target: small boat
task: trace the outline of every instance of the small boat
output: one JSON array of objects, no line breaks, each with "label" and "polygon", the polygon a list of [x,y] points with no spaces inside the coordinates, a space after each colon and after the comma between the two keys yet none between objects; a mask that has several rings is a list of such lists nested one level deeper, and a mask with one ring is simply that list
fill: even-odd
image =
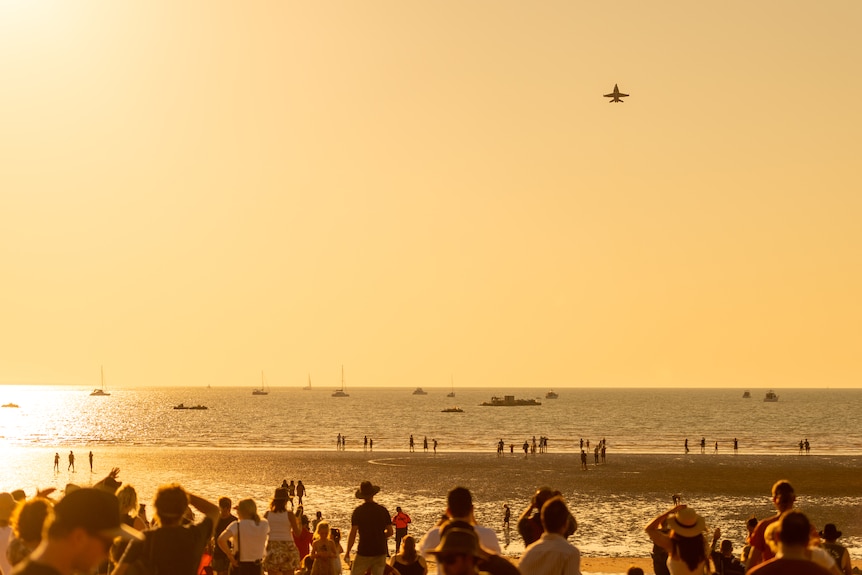
[{"label": "small boat", "polygon": [[549,390],[545,395],[545,399],[558,399],[559,395],[555,391],[551,390]]},{"label": "small boat", "polygon": [[751,396],[750,392],[746,390],[743,394],[742,397],[747,399],[751,398]]},{"label": "small boat", "polygon": [[769,390],[766,394],[763,401],[766,402],[777,402],[778,400],[778,395],[774,393],[774,391],[773,390]]},{"label": "small boat", "polygon": [[112,395],[105,390],[104,377],[104,371],[102,366],[101,371],[101,384],[100,388],[94,389],[90,394],[90,396],[108,396]]},{"label": "small boat", "polygon": [[200,404],[193,406],[186,406],[182,403],[181,403],[173,407],[173,409],[178,410],[206,410],[209,408]]},{"label": "small boat", "polygon": [[14,403],[6,403],[8,404],[4,404],[1,406],[0,407],[7,408],[19,408],[19,405]]},{"label": "small boat", "polygon": [[312,390],[312,387],[310,378],[310,374],[309,373],[308,380],[308,384],[301,389],[305,390]]},{"label": "small boat", "polygon": [[417,387],[412,393],[414,395],[427,395],[427,391],[426,393],[421,387]]},{"label": "small boat", "polygon": [[462,413],[464,410],[459,407],[449,407],[442,410],[441,411],[441,412],[446,413]]},{"label": "small boat", "polygon": [[528,399],[517,399],[512,395],[508,395],[501,397],[493,396],[490,402],[483,402],[480,406],[537,406],[542,403],[532,398]]},{"label": "small boat", "polygon": [[342,365],[342,378],[341,387],[335,390],[331,395],[333,397],[350,397],[344,390],[344,370]]},{"label": "small boat", "polygon": [[454,386],[454,378],[452,375],[452,386],[451,391],[446,396],[450,398],[455,397]]},{"label": "small boat", "polygon": [[261,371],[261,388],[256,388],[252,391],[252,395],[268,395],[269,392],[266,385],[263,371]]}]

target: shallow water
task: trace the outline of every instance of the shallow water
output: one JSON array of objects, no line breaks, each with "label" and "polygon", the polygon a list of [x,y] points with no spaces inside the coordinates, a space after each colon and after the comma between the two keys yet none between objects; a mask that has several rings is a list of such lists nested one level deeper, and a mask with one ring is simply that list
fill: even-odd
[{"label": "shallow water", "polygon": [[[300,450],[333,448],[338,432],[347,436],[349,449],[361,448],[363,436],[372,438],[377,449],[406,449],[409,435],[438,439],[442,451],[493,451],[499,438],[519,449],[525,440],[547,435],[552,452],[579,451],[581,437],[593,443],[606,437],[611,453],[680,453],[687,437],[693,451],[705,436],[710,454],[718,441],[720,454],[731,452],[733,438],[738,438],[741,452],[749,454],[797,454],[799,441],[807,437],[815,454],[862,454],[862,427],[849,425],[862,410],[862,389],[777,390],[781,398],[776,404],[761,401],[765,390],[752,390],[753,399],[742,399],[739,389],[561,389],[559,400],[543,400],[545,389],[456,389],[456,398],[446,398],[447,389],[428,389],[427,396],[414,396],[409,389],[348,389],[350,398],[331,398],[331,389],[272,388],[269,396],[251,396],[251,388],[186,388],[112,389],[110,397],[91,397],[88,390],[55,386],[2,386],[0,403],[15,402],[20,409],[0,409],[0,446],[29,445],[46,447],[121,445]],[[508,394],[521,398],[540,397],[541,407],[479,407],[492,396]],[[206,411],[172,410],[178,403],[208,405]],[[465,413],[440,413],[453,404],[462,407]]]}]

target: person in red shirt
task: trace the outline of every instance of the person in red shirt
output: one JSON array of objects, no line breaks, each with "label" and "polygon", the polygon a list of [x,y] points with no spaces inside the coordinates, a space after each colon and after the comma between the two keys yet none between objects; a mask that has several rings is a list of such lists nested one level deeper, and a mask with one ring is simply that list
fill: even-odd
[{"label": "person in red shirt", "polygon": [[399,553],[401,542],[408,532],[408,526],[411,522],[411,518],[407,514],[403,512],[399,505],[396,509],[396,513],[392,519],[392,523],[395,527],[395,551],[396,555]]}]

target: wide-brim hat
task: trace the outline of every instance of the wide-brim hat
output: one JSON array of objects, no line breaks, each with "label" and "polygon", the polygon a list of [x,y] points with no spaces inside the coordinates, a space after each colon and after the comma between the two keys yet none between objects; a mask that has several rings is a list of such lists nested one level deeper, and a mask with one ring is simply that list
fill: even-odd
[{"label": "wide-brim hat", "polygon": [[478,558],[483,559],[487,558],[487,554],[481,549],[478,537],[474,529],[456,527],[445,530],[441,538],[440,544],[436,547],[427,552],[433,555],[462,554],[471,555]]},{"label": "wide-brim hat", "polygon": [[842,532],[838,530],[834,524],[830,523],[825,525],[823,530],[818,533],[823,538],[829,540],[834,540],[840,538],[842,534]]},{"label": "wide-brim hat", "polygon": [[704,518],[700,516],[691,508],[685,507],[680,509],[672,516],[667,521],[668,528],[677,534],[684,537],[693,537],[701,534],[706,530],[706,526]]},{"label": "wide-brim hat", "polygon": [[380,487],[372,484],[370,481],[362,481],[359,488],[355,493],[355,497],[360,499],[365,498],[371,497],[376,494],[380,491]]}]

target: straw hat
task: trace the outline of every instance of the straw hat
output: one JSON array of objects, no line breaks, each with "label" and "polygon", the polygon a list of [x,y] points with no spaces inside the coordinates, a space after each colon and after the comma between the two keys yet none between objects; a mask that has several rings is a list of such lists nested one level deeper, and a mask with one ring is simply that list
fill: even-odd
[{"label": "straw hat", "polygon": [[706,530],[706,526],[704,518],[700,516],[691,508],[685,507],[680,509],[672,516],[668,519],[667,524],[670,530],[683,537],[694,537],[701,534]]}]

